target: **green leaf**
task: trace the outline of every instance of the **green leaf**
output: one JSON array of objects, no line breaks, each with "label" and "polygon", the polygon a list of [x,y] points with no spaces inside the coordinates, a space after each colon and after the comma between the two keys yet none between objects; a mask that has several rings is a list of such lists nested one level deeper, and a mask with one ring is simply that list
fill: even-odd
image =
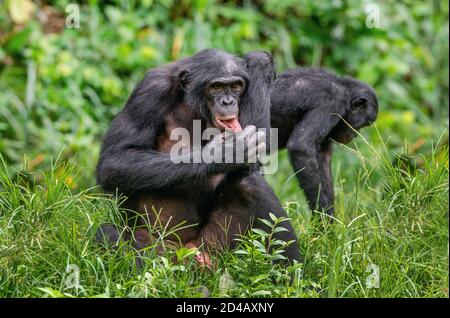
[{"label": "green leaf", "polygon": [[262,229],[254,228],[253,227],[252,232],[253,232],[259,235],[264,236],[268,236],[269,234],[263,230]]},{"label": "green leaf", "polygon": [[65,296],[60,292],[54,289],[49,288],[45,287],[45,288],[38,287],[38,289],[45,293],[46,295],[51,297],[54,298],[65,298]]},{"label": "green leaf", "polygon": [[288,259],[284,256],[280,254],[275,254],[277,255],[273,255],[272,260],[285,260]]},{"label": "green leaf", "polygon": [[276,227],[273,231],[273,233],[284,232],[290,231],[289,230],[283,227]]},{"label": "green leaf", "polygon": [[269,213],[270,218],[276,223],[277,223],[278,219],[273,213]]},{"label": "green leaf", "polygon": [[192,255],[195,255],[197,251],[195,248],[191,248],[191,249],[184,247],[182,247],[176,251],[176,254],[178,261],[184,260],[183,259]]},{"label": "green leaf", "polygon": [[250,295],[253,296],[268,296],[272,294],[272,292],[270,291],[265,290],[261,290],[259,291],[254,292]]},{"label": "green leaf", "polygon": [[31,27],[27,27],[22,30],[14,34],[14,35],[7,43],[5,47],[6,47],[6,51],[9,53],[17,53],[23,50],[24,47],[28,41],[29,38],[31,33],[32,29]]},{"label": "green leaf", "polygon": [[265,219],[259,219],[260,221],[269,227],[272,227],[273,225],[269,220]]},{"label": "green leaf", "polygon": [[24,24],[30,20],[36,8],[35,4],[30,0],[10,0],[8,3],[9,9],[9,13],[11,17],[12,20],[17,24]]}]

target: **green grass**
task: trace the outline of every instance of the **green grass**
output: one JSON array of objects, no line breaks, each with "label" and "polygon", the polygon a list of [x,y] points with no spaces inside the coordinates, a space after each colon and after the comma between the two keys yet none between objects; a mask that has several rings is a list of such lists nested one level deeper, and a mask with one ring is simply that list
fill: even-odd
[{"label": "green grass", "polygon": [[[11,15],[11,9],[20,12],[33,1],[8,1],[0,7],[0,127],[0,170],[0,297],[85,296],[210,296],[353,297],[448,297],[448,147],[449,110],[448,57],[448,1],[379,1],[382,28],[366,28],[366,2],[356,0],[334,1],[298,0],[238,1],[118,1],[79,1],[81,20],[80,29],[62,28],[69,0],[36,1],[35,13],[24,22]],[[276,255],[267,255],[259,243],[266,234],[254,232],[243,240],[241,250],[220,255],[218,270],[214,272],[196,270],[188,250],[179,250],[175,257],[184,258],[178,265],[168,262],[174,255],[159,257],[148,256],[147,267],[138,272],[134,265],[134,255],[125,244],[117,253],[104,252],[91,239],[100,223],[120,220],[117,202],[94,188],[94,171],[101,139],[113,117],[119,112],[131,91],[147,69],[171,62],[209,47],[215,47],[239,55],[262,49],[272,53],[279,73],[296,66],[320,66],[340,74],[350,75],[373,86],[379,98],[380,110],[376,125],[362,130],[363,135],[348,147],[336,146],[333,163],[336,197],[336,220],[331,224],[326,216],[310,212],[284,151],[279,154],[280,162],[278,173],[266,177],[288,211],[299,237],[304,264],[285,269],[274,268],[270,263]],[[380,288],[367,288],[366,281],[373,265],[377,265],[380,273]],[[75,265],[79,270],[80,289],[68,287],[73,280]],[[57,164],[50,164],[59,151]]]},{"label": "green grass", "polygon": [[[101,250],[94,242],[93,236],[98,225],[106,221],[118,222],[119,214],[116,200],[101,194],[96,189],[72,190],[78,177],[75,168],[67,164],[55,164],[48,173],[28,171],[26,161],[20,170],[10,169],[3,161],[0,168],[0,297],[200,297],[209,296],[322,297],[448,297],[448,148],[433,149],[432,155],[424,158],[413,168],[386,151],[376,151],[361,139],[351,147],[337,146],[337,157],[357,160],[350,166],[343,160],[334,160],[337,217],[331,224],[326,216],[309,211],[294,178],[285,153],[281,151],[279,173],[267,177],[284,204],[299,236],[304,262],[284,269],[272,264],[277,254],[267,254],[261,242],[271,234],[255,231],[243,238],[237,251],[216,255],[219,266],[216,270],[198,270],[190,252],[185,249],[159,256],[147,253],[143,270],[136,269],[134,255],[125,243],[115,252]],[[374,276],[373,265],[379,268],[379,288],[367,288],[366,279]],[[79,287],[71,285],[78,277]],[[173,263],[174,256],[181,260]]]}]

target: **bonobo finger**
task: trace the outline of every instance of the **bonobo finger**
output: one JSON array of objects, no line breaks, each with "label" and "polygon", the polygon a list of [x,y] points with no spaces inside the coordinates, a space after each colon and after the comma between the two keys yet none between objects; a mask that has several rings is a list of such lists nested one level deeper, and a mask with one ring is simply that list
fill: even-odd
[{"label": "bonobo finger", "polygon": [[227,130],[229,129],[226,130],[222,133],[224,136],[223,140],[228,141],[233,139],[238,135],[241,133],[242,133],[242,131],[237,133],[235,133],[231,130]]},{"label": "bonobo finger", "polygon": [[250,149],[247,154],[247,162],[250,163],[256,163],[257,161],[257,149],[256,147],[251,149]]},{"label": "bonobo finger", "polygon": [[257,142],[257,134],[253,134],[247,141],[247,145],[246,143],[247,149],[247,157],[248,162],[256,162],[257,148],[258,143]]},{"label": "bonobo finger", "polygon": [[262,143],[258,143],[257,150],[257,155],[258,157],[262,155],[265,155],[266,153],[266,143],[264,142],[260,142]]},{"label": "bonobo finger", "polygon": [[204,267],[208,268],[212,268],[213,264],[210,256],[209,253],[205,252],[198,252],[194,257],[195,260],[199,263],[200,267],[204,268]]},{"label": "bonobo finger", "polygon": [[246,138],[252,135],[256,132],[256,127],[253,125],[248,125],[240,132],[236,134],[237,138],[240,139]]},{"label": "bonobo finger", "polygon": [[225,135],[225,140],[229,140],[235,138],[237,139],[235,140],[243,139],[247,136],[252,134],[256,131],[256,127],[252,125],[249,125],[244,129],[236,133],[231,130],[226,129],[224,133]]},{"label": "bonobo finger", "polygon": [[258,144],[266,141],[266,133],[263,131],[258,131],[257,134],[257,138]]},{"label": "bonobo finger", "polygon": [[248,137],[246,141],[247,145],[247,147],[250,151],[251,148],[255,148],[257,144],[258,136],[256,132],[255,133]]},{"label": "bonobo finger", "polygon": [[251,135],[255,133],[257,129],[256,130],[256,126],[253,125],[249,125],[245,127],[243,131],[246,135]]},{"label": "bonobo finger", "polygon": [[211,141],[217,143],[221,143],[226,139],[228,135],[233,135],[226,131],[224,132],[219,134],[215,136],[214,137]]},{"label": "bonobo finger", "polygon": [[255,126],[253,125],[249,125],[245,127],[244,130],[236,134],[236,140],[239,142],[245,141],[249,139],[254,135],[255,135],[257,130]]},{"label": "bonobo finger", "polygon": [[266,135],[264,131],[258,131],[253,135],[248,138],[249,143],[249,145],[251,141],[252,142],[251,146],[255,146],[258,144],[266,141]]}]

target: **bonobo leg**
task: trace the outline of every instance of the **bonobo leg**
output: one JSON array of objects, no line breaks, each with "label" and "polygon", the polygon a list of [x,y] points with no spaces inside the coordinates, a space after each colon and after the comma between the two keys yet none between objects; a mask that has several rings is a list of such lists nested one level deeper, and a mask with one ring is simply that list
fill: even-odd
[{"label": "bonobo leg", "polygon": [[[287,217],[286,213],[281,206],[276,196],[264,179],[258,172],[254,172],[249,175],[244,177],[240,176],[239,173],[230,173],[222,182],[217,189],[216,196],[213,202],[213,207],[207,223],[203,226],[200,236],[195,242],[196,245],[203,244],[209,250],[219,250],[225,247],[234,248],[237,243],[235,239],[251,227],[256,227],[269,231],[268,227],[258,219],[270,219],[269,213],[273,213],[276,217]],[[284,254],[287,258],[289,262],[300,261],[300,254],[297,239],[293,229],[289,221],[285,221],[279,225],[285,227],[288,231],[274,233],[274,238],[279,240],[288,241],[294,241],[286,249]]]},{"label": "bonobo leg", "polygon": [[125,227],[122,231],[115,225],[110,223],[106,223],[100,225],[96,232],[95,239],[97,243],[106,248],[111,248],[116,251],[121,241],[124,242],[131,241],[131,246],[136,252],[136,264],[140,269],[143,265],[142,257],[142,250],[150,245],[151,240],[149,235],[147,229],[143,228],[137,228],[133,234]]},{"label": "bonobo leg", "polygon": [[330,215],[334,215],[334,191],[332,175],[331,167],[332,151],[332,142],[328,141],[322,144],[319,150],[319,160],[320,170],[324,177],[324,186],[320,189],[324,196],[330,200],[328,207],[325,212]]},{"label": "bonobo leg", "polygon": [[291,163],[297,173],[297,177],[306,197],[311,210],[317,209],[322,210],[331,216],[334,211],[333,207],[334,201],[333,184],[331,176],[331,164],[332,146],[326,139],[329,132],[334,126],[338,119],[337,115],[333,118],[329,117],[323,118],[320,108],[318,111],[313,111],[305,116],[303,120],[295,127],[287,143],[287,147]]},{"label": "bonobo leg", "polygon": [[101,224],[99,228],[97,230],[95,237],[96,242],[101,245],[105,247],[112,247],[113,249],[117,249],[118,243],[119,245],[121,239],[126,240],[130,239],[129,238],[129,234],[128,233],[124,233],[123,238],[117,226],[113,224],[107,223],[104,224]]}]

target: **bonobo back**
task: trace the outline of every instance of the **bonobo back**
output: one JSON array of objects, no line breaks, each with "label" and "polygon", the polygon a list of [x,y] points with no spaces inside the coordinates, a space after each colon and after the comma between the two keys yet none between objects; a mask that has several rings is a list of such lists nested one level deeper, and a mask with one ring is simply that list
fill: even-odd
[{"label": "bonobo back", "polygon": [[271,126],[278,129],[278,141],[279,149],[287,148],[291,162],[301,186],[304,191],[311,209],[319,209],[333,215],[334,192],[331,172],[332,140],[345,144],[349,142],[356,136],[359,129],[374,122],[378,113],[378,103],[376,95],[372,87],[351,77],[344,77],[338,76],[319,68],[296,68],[285,72],[276,79],[271,94]]}]

